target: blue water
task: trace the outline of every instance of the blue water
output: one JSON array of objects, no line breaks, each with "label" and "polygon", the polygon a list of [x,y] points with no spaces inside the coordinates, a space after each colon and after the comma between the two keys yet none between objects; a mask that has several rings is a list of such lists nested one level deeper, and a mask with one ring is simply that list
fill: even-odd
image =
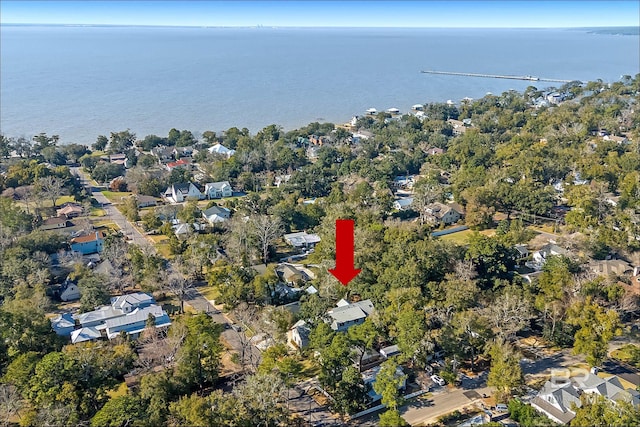
[{"label": "blue water", "polygon": [[534,75],[547,78],[616,81],[623,75],[640,73],[640,37],[595,34],[574,30],[398,29],[279,29],[88,27],[38,27],[2,26],[0,33],[0,132],[10,136],[28,136],[40,132],[60,135],[62,142],[92,143],[98,135],[129,128],[140,137],[151,133],[166,135],[172,127],[200,132],[226,129],[233,126],[250,128],[252,133],[273,122],[291,130],[313,121],[343,122],[371,107],[383,110],[394,106],[405,112],[412,104],[482,97],[487,91],[498,94],[509,89],[522,90],[532,84],[542,89],[551,83],[420,74],[427,69],[491,74]]}]

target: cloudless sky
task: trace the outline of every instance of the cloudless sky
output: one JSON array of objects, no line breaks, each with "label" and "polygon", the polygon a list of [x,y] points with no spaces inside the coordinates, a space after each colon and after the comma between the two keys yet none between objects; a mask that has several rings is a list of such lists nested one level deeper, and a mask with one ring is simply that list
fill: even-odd
[{"label": "cloudless sky", "polygon": [[500,0],[494,1],[382,1],[300,1],[293,0],[267,1],[54,1],[32,1],[0,0],[0,23],[145,25],[200,26],[257,26],[336,27],[578,27],[601,26],[640,26],[640,1],[549,1],[526,0],[516,1]]}]

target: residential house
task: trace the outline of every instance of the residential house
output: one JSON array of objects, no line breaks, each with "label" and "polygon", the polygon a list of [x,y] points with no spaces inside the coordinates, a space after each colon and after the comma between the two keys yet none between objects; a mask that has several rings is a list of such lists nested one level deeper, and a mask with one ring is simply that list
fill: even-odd
[{"label": "residential house", "polygon": [[202,199],[203,197],[202,193],[199,190],[193,183],[189,182],[190,183],[176,183],[171,185],[164,193],[164,198],[171,203],[181,203],[189,199]]},{"label": "residential house", "polygon": [[518,261],[520,261],[526,259],[529,255],[529,251],[527,247],[527,245],[521,244],[517,244],[513,246],[516,252],[517,260]]},{"label": "residential house", "polygon": [[303,269],[300,269],[291,264],[283,263],[277,266],[275,270],[279,278],[284,282],[290,285],[293,285],[301,282],[305,282],[312,279]]},{"label": "residential house", "polygon": [[65,302],[80,299],[81,295],[80,289],[77,284],[67,278],[60,288],[59,292],[59,296],[61,300]]},{"label": "residential house", "polygon": [[387,112],[393,115],[397,115],[400,114],[400,110],[397,108],[391,108],[387,109]]},{"label": "residential house", "polygon": [[50,320],[51,322],[52,328],[56,334],[64,336],[69,336],[76,326],[75,321],[71,313],[63,313]]},{"label": "residential house", "polygon": [[209,199],[214,199],[228,197],[232,197],[233,193],[233,189],[228,181],[224,181],[220,182],[209,183],[205,184],[204,195],[206,197]]},{"label": "residential house", "polygon": [[378,113],[376,108],[370,108],[365,111],[366,116],[367,115],[376,115]]},{"label": "residential house", "polygon": [[228,158],[235,154],[235,150],[230,149],[226,147],[221,144],[218,143],[207,149],[209,152],[213,154],[218,154],[226,156]]},{"label": "residential house", "polygon": [[175,159],[179,159],[185,157],[190,157],[195,153],[197,153],[197,149],[196,151],[193,146],[185,146],[183,147],[174,147],[172,151],[172,154]]},{"label": "residential house", "polygon": [[172,160],[173,160],[173,148],[164,146],[159,146],[151,149],[151,154],[155,156],[158,160],[160,164],[164,164]]},{"label": "residential house", "polygon": [[93,233],[71,239],[70,243],[71,245],[71,249],[84,255],[86,255],[101,252],[103,248],[104,237],[103,233],[98,231]]},{"label": "residential house", "polygon": [[380,349],[379,353],[385,358],[389,358],[400,354],[401,353],[399,348],[396,344],[391,346],[385,347],[381,349]]},{"label": "residential house", "polygon": [[72,331],[70,335],[71,341],[74,344],[82,342],[90,341],[102,338],[102,333],[95,328],[91,327],[84,327],[79,329]]},{"label": "residential house", "polygon": [[177,237],[183,236],[187,236],[191,234],[195,231],[196,232],[205,231],[205,226],[201,224],[197,223],[189,224],[179,222],[173,225],[172,228],[174,232]]},{"label": "residential house", "polygon": [[607,135],[603,137],[603,140],[616,142],[618,144],[625,144],[629,141],[628,140],[625,136],[617,136],[611,135]]},{"label": "residential house", "polygon": [[52,326],[59,335],[69,336],[73,343],[87,341],[102,338],[112,339],[124,332],[135,338],[145,327],[150,314],[155,318],[155,328],[161,328],[169,326],[171,322],[167,314],[160,306],[156,305],[153,297],[148,294],[140,292],[111,298],[111,304],[92,311],[72,316],[74,326],[79,328],[74,330],[70,328],[71,321],[68,313],[52,321]]},{"label": "residential house", "polygon": [[585,393],[598,394],[614,402],[622,400],[630,403],[637,407],[640,403],[640,394],[637,390],[631,389],[625,389],[618,376],[611,376],[603,378],[590,373],[582,377],[576,377],[575,382],[579,389],[580,389]]},{"label": "residential house", "polygon": [[139,209],[147,207],[156,206],[158,203],[158,198],[152,196],[142,195],[137,195],[133,196],[136,198],[137,205]]},{"label": "residential house", "polygon": [[595,274],[605,276],[615,275],[616,276],[621,276],[632,273],[633,269],[631,265],[625,261],[617,259],[615,260],[610,260],[596,261],[592,262],[589,266],[590,268]]},{"label": "residential house", "polygon": [[118,154],[113,154],[109,155],[109,162],[113,164],[117,164],[121,165],[125,167],[128,167],[128,160],[125,154],[121,153],[116,153]]},{"label": "residential house", "polygon": [[429,205],[425,207],[426,217],[427,221],[432,222],[430,223],[449,225],[455,223],[461,219],[461,213],[456,210],[455,208],[450,205],[445,204],[436,202]]},{"label": "residential house", "polygon": [[177,168],[181,168],[190,169],[191,167],[191,163],[190,159],[186,158],[181,158],[181,159],[171,162],[166,163],[165,168],[170,171]]},{"label": "residential house", "polygon": [[39,228],[42,230],[52,230],[61,229],[65,228],[69,226],[68,220],[66,216],[61,216],[57,217],[53,217],[45,219]]},{"label": "residential house", "polygon": [[569,251],[566,250],[552,243],[549,243],[533,253],[533,260],[536,265],[541,268],[550,256],[569,256]]},{"label": "residential house", "polygon": [[205,219],[212,225],[226,221],[230,218],[230,210],[226,208],[217,206],[213,206],[203,211],[202,210],[202,215],[204,219]]},{"label": "residential house", "polygon": [[430,147],[425,151],[427,155],[429,155],[431,156],[444,154],[444,150],[442,148],[434,147]]},{"label": "residential house", "polygon": [[284,240],[289,244],[299,249],[313,248],[315,245],[321,241],[320,237],[316,234],[309,234],[305,231],[301,232],[291,233],[284,235]]},{"label": "residential house", "polygon": [[280,175],[275,177],[274,181],[274,185],[279,188],[281,185],[287,183],[291,178],[291,174],[287,174],[283,175]]},{"label": "residential house", "polygon": [[545,415],[555,422],[561,424],[567,424],[571,422],[576,415],[572,406],[581,407],[579,391],[569,382],[558,384],[547,381],[537,395],[530,403],[532,407]]},{"label": "residential house", "polygon": [[461,121],[453,119],[448,119],[447,122],[448,123],[452,126],[454,135],[461,135],[465,133],[467,129],[463,121]]},{"label": "residential house", "polygon": [[420,104],[416,104],[411,107],[411,110],[416,111],[423,111],[424,109],[424,105]]},{"label": "residential house", "polygon": [[337,307],[328,311],[327,314],[330,321],[331,328],[335,331],[345,331],[353,325],[362,324],[369,315],[375,310],[371,300],[366,300],[353,303],[349,303],[344,300],[340,300],[337,304]]},{"label": "residential house", "polygon": [[289,330],[287,334],[288,342],[292,347],[299,349],[303,349],[307,347],[309,343],[309,338],[311,330],[307,323],[303,320],[298,320]]},{"label": "residential house", "polygon": [[404,198],[400,198],[394,201],[393,204],[394,209],[398,210],[403,211],[411,209],[411,206],[413,202],[413,197],[406,197]]},{"label": "residential house", "polygon": [[79,216],[83,214],[83,209],[81,206],[69,203],[65,206],[59,209],[57,209],[56,213],[58,217],[74,218]]},{"label": "residential house", "polygon": [[[379,401],[382,397],[381,395],[376,393],[374,389],[374,385],[376,381],[377,376],[381,368],[379,365],[366,371],[362,372],[362,378],[365,385],[369,386],[368,396],[372,402]],[[398,389],[401,390],[406,389],[406,381],[407,377],[404,373],[403,368],[397,365],[396,371],[394,376],[399,379],[400,378],[403,380],[399,382]]]},{"label": "residential house", "polygon": [[413,175],[408,175],[406,176],[396,176],[393,181],[393,187],[399,189],[412,189],[415,183],[415,176]]}]

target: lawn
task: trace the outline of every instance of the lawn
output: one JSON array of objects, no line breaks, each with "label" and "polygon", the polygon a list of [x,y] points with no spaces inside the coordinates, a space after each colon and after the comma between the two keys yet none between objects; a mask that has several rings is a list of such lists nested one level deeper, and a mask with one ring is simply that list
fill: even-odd
[{"label": "lawn", "polygon": [[132,192],[120,192],[106,191],[102,191],[102,193],[111,203],[115,204],[120,203],[122,202],[122,198],[127,197],[132,195]]},{"label": "lawn", "polygon": [[95,217],[102,217],[106,215],[106,211],[104,209],[100,208],[92,207],[90,210],[89,215]]},{"label": "lawn", "polygon": [[102,220],[97,220],[92,222],[93,226],[97,228],[105,227],[115,231],[119,230],[119,228],[115,223],[110,220],[106,219],[100,219]]},{"label": "lawn", "polygon": [[[476,231],[468,229],[465,230],[449,234],[438,237],[440,239],[452,242],[459,245],[467,245],[471,237]],[[491,237],[491,236],[495,235],[495,229],[481,230],[480,234]]]},{"label": "lawn", "polygon": [[614,351],[611,354],[612,357],[623,362],[638,366],[640,363],[640,347],[636,345],[632,344],[627,344]]},{"label": "lawn", "polygon": [[202,295],[208,300],[216,300],[220,297],[220,293],[217,288],[216,288],[212,286],[206,286],[208,287],[200,288],[199,290]]}]

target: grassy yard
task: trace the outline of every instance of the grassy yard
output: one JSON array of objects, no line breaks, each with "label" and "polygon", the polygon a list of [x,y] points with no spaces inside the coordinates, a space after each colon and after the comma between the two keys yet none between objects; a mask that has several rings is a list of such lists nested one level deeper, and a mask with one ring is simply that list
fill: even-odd
[{"label": "grassy yard", "polygon": [[121,203],[123,197],[127,197],[132,195],[132,192],[120,192],[106,191],[102,191],[102,193],[111,203],[116,204]]},{"label": "grassy yard", "polygon": [[95,207],[92,207],[90,210],[89,215],[93,217],[102,217],[106,215],[106,211],[104,209]]},{"label": "grassy yard", "polygon": [[[475,231],[469,229],[449,234],[438,237],[440,239],[452,242],[459,245],[467,245],[471,237],[475,232]],[[495,235],[495,229],[487,229],[479,232],[480,234],[491,237]]]},{"label": "grassy yard", "polygon": [[220,293],[217,288],[216,288],[212,286],[207,286],[207,287],[199,289],[200,293],[208,300],[216,300],[220,297]]}]

